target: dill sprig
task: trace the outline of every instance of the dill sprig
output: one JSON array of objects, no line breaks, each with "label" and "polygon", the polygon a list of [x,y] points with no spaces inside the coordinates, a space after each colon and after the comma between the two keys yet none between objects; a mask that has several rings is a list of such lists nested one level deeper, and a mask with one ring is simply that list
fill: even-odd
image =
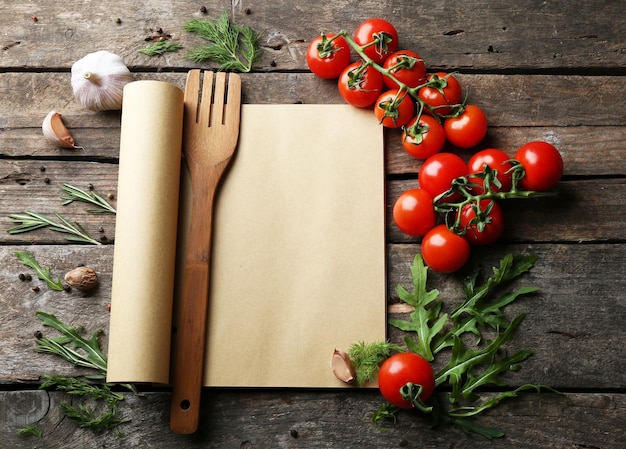
[{"label": "dill sprig", "polygon": [[162,55],[167,52],[177,52],[178,50],[183,48],[183,46],[170,40],[161,40],[151,44],[149,44],[144,48],[137,51],[150,57]]},{"label": "dill sprig", "polygon": [[205,45],[196,47],[188,52],[187,58],[194,62],[211,61],[219,63],[219,70],[230,71],[249,72],[254,62],[260,54],[260,50],[258,42],[260,36],[249,27],[237,25],[230,22],[228,15],[225,11],[218,19],[212,21],[203,19],[192,19],[184,25],[185,30],[194,33],[209,42]]},{"label": "dill sprig", "polygon": [[354,344],[349,348],[348,353],[350,360],[355,368],[355,381],[358,386],[362,386],[376,379],[381,364],[385,360],[394,352],[403,352],[403,348],[395,344],[383,341],[384,342],[376,342],[369,344],[361,342]]},{"label": "dill sprig", "polygon": [[21,436],[35,436],[39,438],[41,440],[43,440],[43,431],[38,425],[34,424],[29,424],[22,427],[17,430],[17,434]]},{"label": "dill sprig", "polygon": [[95,192],[89,192],[74,186],[67,184],[63,184],[61,188],[65,194],[60,197],[64,200],[63,204],[64,206],[70,204],[75,201],[83,202],[97,206],[99,209],[90,209],[86,212],[95,213],[116,213],[116,209],[107,201],[101,196]]}]

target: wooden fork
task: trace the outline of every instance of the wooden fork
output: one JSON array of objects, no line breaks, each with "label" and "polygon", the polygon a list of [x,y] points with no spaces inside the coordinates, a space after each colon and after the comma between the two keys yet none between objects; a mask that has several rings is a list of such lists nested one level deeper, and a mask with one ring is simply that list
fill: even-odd
[{"label": "wooden fork", "polygon": [[213,210],[214,200],[219,183],[235,151],[239,135],[241,100],[241,83],[239,75],[233,74],[218,73],[205,71],[202,82],[200,70],[191,70],[188,74],[184,97],[183,153],[190,173],[192,189],[192,213],[186,253],[182,301],[175,343],[175,354],[172,377],[173,393],[171,405],[170,428],[177,433],[187,434],[195,432],[198,426],[203,375],[207,320]]}]

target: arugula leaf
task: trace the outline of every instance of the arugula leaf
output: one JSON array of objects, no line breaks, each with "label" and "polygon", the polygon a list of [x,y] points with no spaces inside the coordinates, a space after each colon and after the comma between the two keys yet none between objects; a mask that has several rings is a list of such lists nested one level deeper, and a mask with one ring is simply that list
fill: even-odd
[{"label": "arugula leaf", "polygon": [[493,275],[488,279],[486,283],[476,288],[476,282],[479,271],[475,269],[465,280],[464,292],[465,290],[466,300],[449,315],[453,321],[458,321],[465,312],[471,315],[476,315],[477,308],[481,301],[498,286],[518,277],[531,269],[537,259],[537,255],[517,256],[508,253],[501,261],[499,268],[493,267]]},{"label": "arugula leaf", "polygon": [[104,378],[107,370],[107,359],[100,348],[99,339],[103,332],[101,329],[96,330],[88,340],[80,335],[80,328],[71,328],[60,321],[54,315],[39,311],[35,313],[42,322],[44,326],[48,326],[53,328],[60,332],[64,336],[55,338],[45,337],[36,339],[37,346],[36,351],[39,352],[58,355],[77,366],[90,368],[100,371],[100,377]]},{"label": "arugula leaf", "polygon": [[[436,385],[440,385],[447,381],[452,387],[452,392],[450,396],[450,402],[458,402],[461,398],[461,393],[467,376],[471,374],[473,369],[478,366],[487,363],[491,363],[497,352],[503,344],[511,339],[513,332],[519,325],[525,317],[525,314],[519,314],[504,331],[485,347],[473,349],[467,348],[461,339],[457,336],[454,337],[454,343],[450,360],[447,365],[438,372],[435,377]],[[509,365],[505,364],[500,364],[496,363],[490,367],[494,372],[489,374],[489,378],[484,381],[493,380],[493,375],[506,370]],[[468,395],[473,391],[472,385],[478,386],[480,381],[472,381],[466,390],[465,394]]]},{"label": "arugula leaf", "polygon": [[427,273],[428,268],[424,264],[421,255],[417,255],[411,267],[414,287],[413,293],[410,293],[400,285],[396,286],[399,298],[416,309],[410,315],[411,321],[393,319],[389,320],[389,324],[402,330],[416,333],[418,338],[417,342],[406,336],[405,341],[410,350],[419,354],[429,361],[433,360],[434,356],[431,346],[433,340],[443,328],[447,320],[447,314],[440,315],[443,301],[437,299],[440,293],[435,289],[429,291],[426,289]]},{"label": "arugula leaf", "polygon": [[58,277],[55,281],[52,277],[49,268],[42,268],[36,260],[33,255],[25,251],[16,251],[16,255],[23,264],[35,270],[39,279],[46,282],[49,288],[56,291],[61,291],[65,289],[62,282]]}]

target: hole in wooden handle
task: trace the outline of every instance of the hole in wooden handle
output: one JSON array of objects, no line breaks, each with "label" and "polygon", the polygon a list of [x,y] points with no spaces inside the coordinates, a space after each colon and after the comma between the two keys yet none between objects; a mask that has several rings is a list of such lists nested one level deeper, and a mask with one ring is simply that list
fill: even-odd
[{"label": "hole in wooden handle", "polygon": [[189,410],[189,409],[191,406],[191,404],[189,400],[187,399],[182,399],[180,403],[180,408],[185,411]]}]

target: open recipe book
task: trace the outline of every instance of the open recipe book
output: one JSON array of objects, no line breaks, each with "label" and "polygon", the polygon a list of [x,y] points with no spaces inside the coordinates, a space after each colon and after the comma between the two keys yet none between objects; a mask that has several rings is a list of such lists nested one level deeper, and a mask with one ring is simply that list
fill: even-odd
[{"label": "open recipe book", "polygon": [[[352,344],[386,339],[385,218],[383,132],[371,111],[360,110],[347,105],[246,105],[242,106],[240,138],[235,156],[217,195],[212,252],[204,385],[211,386],[298,387],[343,387],[333,375],[329,364],[334,348],[346,349]],[[176,301],[184,276],[185,237],[190,217],[191,188],[185,164],[181,163],[182,91],[173,85],[154,81],[132,82],[124,92],[110,332],[108,382],[169,383],[171,329],[176,327]]]}]

